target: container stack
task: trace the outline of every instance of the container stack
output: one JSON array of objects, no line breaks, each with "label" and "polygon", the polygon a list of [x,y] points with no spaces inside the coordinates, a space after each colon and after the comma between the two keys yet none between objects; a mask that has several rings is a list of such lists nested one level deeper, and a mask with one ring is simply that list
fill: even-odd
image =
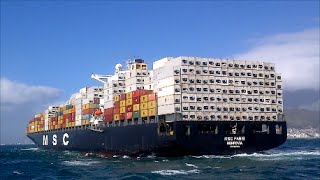
[{"label": "container stack", "polygon": [[185,57],[177,58],[166,58],[154,63],[154,89],[158,94],[158,115],[177,113],[181,113],[184,120],[277,120],[277,114],[282,114],[283,110],[281,76],[280,74],[276,75],[274,64],[270,63],[216,59]]},{"label": "container stack", "polygon": [[113,103],[114,97],[115,96],[121,93],[124,93],[125,91],[125,71],[120,71],[122,70],[121,67],[118,67],[118,69],[116,69],[115,75],[112,76],[107,83],[104,84],[104,107],[105,109],[113,107]]},{"label": "container stack", "polygon": [[44,130],[46,131],[50,129],[49,126],[50,122],[49,124],[49,118],[50,120],[53,116],[54,118],[59,109],[59,106],[49,106],[47,110],[46,109],[44,116],[45,114],[45,127],[44,125],[45,129]]},{"label": "container stack", "polygon": [[149,116],[156,116],[157,114],[157,95],[150,90],[136,90],[131,92],[119,94],[114,96],[113,107],[104,109],[104,120],[107,122],[122,120],[128,120],[140,118],[145,118]]}]

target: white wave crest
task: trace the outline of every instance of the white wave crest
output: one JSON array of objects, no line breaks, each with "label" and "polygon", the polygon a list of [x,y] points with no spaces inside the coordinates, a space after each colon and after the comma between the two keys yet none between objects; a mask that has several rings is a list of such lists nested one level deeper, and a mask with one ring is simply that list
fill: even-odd
[{"label": "white wave crest", "polygon": [[243,153],[245,154],[237,154],[232,156],[235,157],[275,157],[292,156],[320,156],[320,151],[295,151],[293,152],[282,152],[270,154],[266,154],[258,153],[249,154]]},{"label": "white wave crest", "polygon": [[67,166],[89,166],[93,164],[97,164],[101,162],[95,161],[89,161],[91,160],[85,161],[80,161],[74,160],[76,161],[63,161],[62,165],[63,164]]},{"label": "white wave crest", "polygon": [[233,156],[221,155],[203,155],[201,156],[191,156],[191,157],[199,159],[204,159],[202,158],[207,159],[231,159],[232,157]]},{"label": "white wave crest", "polygon": [[185,163],[185,165],[191,167],[198,168],[198,166],[191,164]]},{"label": "white wave crest", "polygon": [[187,170],[189,171],[183,170],[165,170],[153,171],[150,173],[158,174],[166,176],[175,175],[181,175],[196,174],[200,173],[201,172],[197,169],[192,169],[194,170]]},{"label": "white wave crest", "polygon": [[130,157],[126,155],[122,156],[123,159],[129,159]]},{"label": "white wave crest", "polygon": [[13,174],[22,175],[24,173],[17,171],[13,171]]},{"label": "white wave crest", "polygon": [[38,151],[40,149],[38,148],[28,148],[24,149],[20,149],[23,151]]}]

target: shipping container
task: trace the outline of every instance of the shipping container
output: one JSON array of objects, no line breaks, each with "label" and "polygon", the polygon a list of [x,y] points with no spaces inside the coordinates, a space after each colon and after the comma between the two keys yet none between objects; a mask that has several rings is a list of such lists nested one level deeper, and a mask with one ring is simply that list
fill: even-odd
[{"label": "shipping container", "polygon": [[122,101],[126,100],[126,94],[120,94],[120,101]]},{"label": "shipping container", "polygon": [[141,110],[141,117],[145,117],[149,116],[147,108],[146,110]]},{"label": "shipping container", "polygon": [[133,95],[133,93],[132,92],[128,92],[126,95],[126,99],[132,99]]},{"label": "shipping container", "polygon": [[120,107],[125,107],[126,105],[126,100],[121,100],[120,103]]},{"label": "shipping container", "polygon": [[133,114],[133,118],[139,118],[140,116],[140,111],[134,111]]},{"label": "shipping container", "polygon": [[148,95],[144,95],[140,97],[140,103],[144,103],[148,102]]},{"label": "shipping container", "polygon": [[126,106],[131,105],[132,105],[133,102],[132,99],[127,99],[126,102]]},{"label": "shipping container", "polygon": [[114,104],[114,108],[116,108],[120,107],[120,101],[115,101]]},{"label": "shipping container", "polygon": [[125,119],[132,119],[133,117],[133,112],[127,112],[126,115]]},{"label": "shipping container", "polygon": [[156,110],[156,108],[150,108],[148,111],[148,115],[151,116],[156,116],[157,115]]},{"label": "shipping container", "polygon": [[157,106],[156,101],[149,101],[148,104],[148,108],[151,109],[156,107]]},{"label": "shipping container", "polygon": [[133,104],[140,104],[140,96],[136,97],[133,97]]},{"label": "shipping container", "polygon": [[114,116],[113,120],[115,121],[120,120],[120,114],[114,114]]},{"label": "shipping container", "polygon": [[120,107],[116,108],[114,108],[114,112],[112,113],[116,114],[120,114]]},{"label": "shipping container", "polygon": [[146,103],[141,103],[140,105],[140,109],[143,110],[149,109],[148,108],[148,102],[144,102]]},{"label": "shipping container", "polygon": [[126,113],[126,107],[120,107],[120,114]]},{"label": "shipping container", "polygon": [[114,95],[113,99],[114,97],[113,101],[114,99],[114,102],[116,102],[120,101],[120,95]]},{"label": "shipping container", "polygon": [[133,107],[133,111],[139,111],[140,109],[140,104],[134,104]]}]

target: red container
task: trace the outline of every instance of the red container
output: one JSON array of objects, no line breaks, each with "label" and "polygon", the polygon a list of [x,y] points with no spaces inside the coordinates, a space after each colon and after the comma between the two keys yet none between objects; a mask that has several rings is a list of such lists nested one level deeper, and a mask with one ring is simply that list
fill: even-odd
[{"label": "red container", "polygon": [[125,120],[126,118],[126,113],[122,114],[120,114],[120,120]]},{"label": "red container", "polygon": [[112,115],[113,113],[113,108],[106,108],[108,109],[104,109],[104,115]]},{"label": "red container", "polygon": [[132,112],[128,112],[127,114],[126,112],[126,119],[132,119],[133,112],[132,114]]},{"label": "red container", "polygon": [[63,116],[63,119],[66,119],[67,117],[67,115],[65,113]]},{"label": "red container", "polygon": [[152,93],[148,95],[148,100],[150,101],[154,101],[158,98],[157,97],[156,93]]},{"label": "red container", "polygon": [[100,104],[100,98],[94,98],[93,101],[94,104]]},{"label": "red container", "polygon": [[94,108],[90,108],[88,109],[83,109],[82,111],[82,115],[91,114],[96,111],[95,110]]},{"label": "red container", "polygon": [[114,108],[119,108],[120,106],[120,101],[116,101],[115,103],[114,101]]},{"label": "red container", "polygon": [[105,115],[104,117],[104,121],[109,122],[113,121],[113,115]]},{"label": "red container", "polygon": [[131,103],[136,104],[140,104],[140,97],[139,96],[137,97],[133,97],[133,102]]},{"label": "red container", "polygon": [[126,94],[124,93],[125,94],[120,94],[120,101],[125,100],[126,100]]},{"label": "red container", "polygon": [[133,107],[134,106],[130,105],[126,107],[126,112],[132,112],[133,111]]},{"label": "red container", "polygon": [[148,90],[140,89],[142,90],[137,90],[133,91],[132,95],[133,93],[132,97],[134,97],[132,98],[137,97],[148,94],[153,91],[151,90],[152,91]]},{"label": "red container", "polygon": [[120,108],[114,108],[114,114],[119,114],[120,112]]}]

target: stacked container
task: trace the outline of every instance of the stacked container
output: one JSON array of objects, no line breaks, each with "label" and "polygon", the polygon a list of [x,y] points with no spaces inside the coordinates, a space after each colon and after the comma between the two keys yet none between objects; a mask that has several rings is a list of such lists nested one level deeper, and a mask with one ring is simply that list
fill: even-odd
[{"label": "stacked container", "polygon": [[277,120],[277,114],[282,114],[283,110],[282,94],[281,75],[275,73],[274,64],[269,63],[229,60],[187,57],[180,57],[175,59],[169,58],[160,60],[154,64],[154,88],[158,95],[158,114],[161,115],[177,113],[181,113],[184,120]]}]

